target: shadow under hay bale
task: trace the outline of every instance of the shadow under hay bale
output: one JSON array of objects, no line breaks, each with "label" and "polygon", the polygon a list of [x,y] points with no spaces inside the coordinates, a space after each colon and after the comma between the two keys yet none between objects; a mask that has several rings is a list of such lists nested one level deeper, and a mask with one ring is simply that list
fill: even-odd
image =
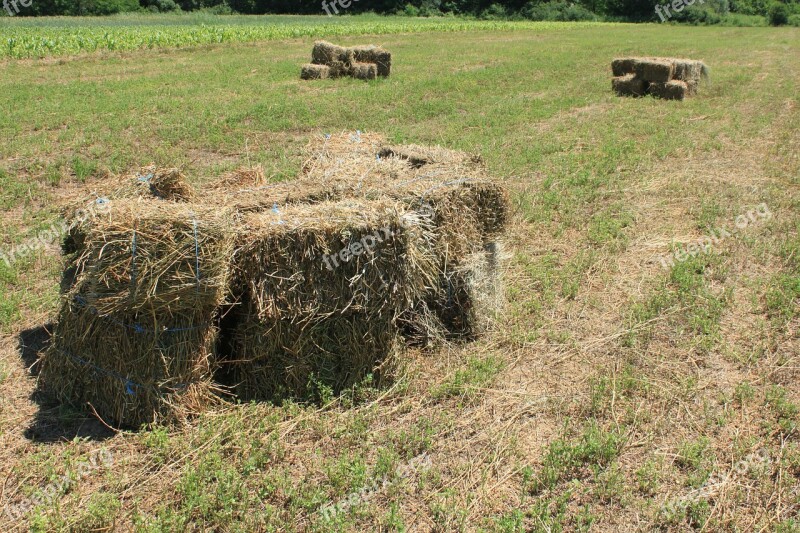
[{"label": "shadow under hay bale", "polygon": [[212,376],[215,365],[216,322],[219,306],[225,301],[229,280],[229,258],[232,252],[231,229],[225,213],[187,204],[123,201],[113,201],[107,213],[94,219],[86,234],[85,249],[78,261],[81,270],[74,288],[64,296],[51,344],[42,360],[40,385],[62,401],[76,405],[90,404],[100,417],[111,423],[132,426],[164,420],[176,420],[201,411],[215,400]]}]

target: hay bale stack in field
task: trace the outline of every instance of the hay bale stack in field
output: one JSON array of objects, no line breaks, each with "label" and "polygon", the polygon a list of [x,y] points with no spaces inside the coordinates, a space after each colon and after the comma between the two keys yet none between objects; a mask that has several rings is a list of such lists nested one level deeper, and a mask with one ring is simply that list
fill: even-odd
[{"label": "hay bale stack in field", "polygon": [[[142,186],[115,189],[102,198],[106,209],[78,224],[72,260],[78,271],[75,284],[65,294],[50,350],[44,357],[40,383],[66,402],[92,405],[105,420],[126,426],[180,418],[200,411],[214,400],[221,379],[234,377],[230,384],[242,399],[310,398],[323,390],[342,391],[372,376],[374,382],[389,379],[405,340],[417,343],[472,338],[483,329],[501,301],[499,243],[510,210],[507,192],[488,177],[480,157],[436,147],[389,145],[382,136],[357,132],[323,136],[311,143],[299,177],[294,181],[270,184],[261,169],[239,169],[194,190],[171,194],[151,194],[150,184],[159,172],[148,172]],[[178,184],[177,174],[165,173],[164,183]]]},{"label": "hay bale stack in field", "polygon": [[361,381],[368,375],[385,377],[398,349],[399,332],[394,319],[428,292],[438,275],[429,220],[406,211],[389,201],[350,201],[291,207],[282,212],[280,218],[271,213],[249,214],[242,222],[235,257],[235,285],[242,296],[242,311],[233,338],[233,372],[239,397],[246,400],[286,397],[303,398],[314,392],[309,388],[314,382],[338,392]]},{"label": "hay bale stack in field", "polygon": [[708,68],[703,62],[685,59],[663,58],[619,58],[612,61],[612,88],[618,96],[640,96],[647,94],[664,99],[683,100],[686,96],[696,94],[701,79],[708,77]]},{"label": "hay bale stack in field", "polygon": [[346,48],[324,41],[316,41],[312,50],[312,63],[301,66],[301,79],[313,79],[336,78],[346,76],[367,80],[375,79],[379,77],[389,77],[391,70],[391,53],[375,45]]},{"label": "hay bale stack in field", "polygon": [[190,204],[125,200],[112,200],[109,210],[93,219],[86,232],[83,252],[78,260],[81,272],[74,287],[64,295],[50,348],[43,359],[39,382],[63,401],[78,404],[90,404],[102,418],[115,424],[133,426],[163,420],[175,420],[201,411],[214,400],[212,376],[215,368],[216,321],[218,311],[227,294],[232,250],[230,214]]}]

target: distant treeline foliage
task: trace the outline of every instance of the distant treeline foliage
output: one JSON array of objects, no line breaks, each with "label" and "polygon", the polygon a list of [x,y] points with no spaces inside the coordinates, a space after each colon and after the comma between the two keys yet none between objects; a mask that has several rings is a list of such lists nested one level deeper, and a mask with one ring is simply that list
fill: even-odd
[{"label": "distant treeline foliage", "polygon": [[[402,0],[33,0],[31,6],[23,9],[18,15],[102,15],[141,10],[164,12],[182,10],[186,11],[205,10],[217,13],[268,14],[355,14],[367,12],[416,16],[464,15],[490,19],[567,20],[657,21],[656,5],[672,6],[673,0]],[[774,25],[785,24],[800,16],[800,0],[678,0],[681,10],[671,10],[669,20],[700,24],[714,24],[730,13],[765,16]]]}]

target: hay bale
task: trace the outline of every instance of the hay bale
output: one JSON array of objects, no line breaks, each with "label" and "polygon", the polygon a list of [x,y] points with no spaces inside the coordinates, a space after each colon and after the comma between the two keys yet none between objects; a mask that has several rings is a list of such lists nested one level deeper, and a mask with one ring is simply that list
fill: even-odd
[{"label": "hay bale", "polygon": [[335,395],[362,382],[370,376],[370,385],[381,385],[393,379],[398,364],[402,341],[390,316],[368,315],[359,313],[292,320],[283,319],[266,321],[260,318],[257,309],[250,307],[236,329],[234,340],[235,361],[231,362],[236,395],[244,401],[260,400],[277,401],[289,399],[318,401],[324,399],[323,389],[330,389]]},{"label": "hay bale", "polygon": [[308,64],[304,64],[301,68],[301,79],[306,80],[326,79],[330,77],[330,67],[326,65]]},{"label": "hay bale", "polygon": [[335,62],[346,62],[347,52],[346,48],[336,45],[326,41],[315,41],[312,51],[312,63],[319,65],[330,65]]},{"label": "hay bale", "polygon": [[356,62],[367,63],[374,63],[377,67],[377,75],[383,77],[388,77],[391,72],[391,53],[380,47],[371,45],[367,46],[358,46],[351,48],[354,52]]},{"label": "hay bale", "polygon": [[637,60],[636,58],[617,58],[612,61],[612,70],[613,76],[617,77],[624,76],[630,74],[634,74]]},{"label": "hay bale", "polygon": [[634,74],[628,74],[623,76],[612,78],[612,88],[618,96],[642,96],[646,93],[647,83],[643,80],[639,78]]},{"label": "hay bale", "polygon": [[[304,167],[305,172],[300,181],[326,180],[337,198],[387,198],[400,203],[408,210],[430,219],[433,224],[439,281],[408,310],[403,321],[404,335],[411,338],[437,339],[443,336],[458,337],[458,330],[478,330],[470,316],[468,298],[461,298],[454,301],[446,296],[449,285],[464,286],[457,278],[447,278],[451,273],[466,274],[471,257],[502,233],[509,216],[510,208],[507,191],[487,178],[479,158],[441,148],[386,145],[381,137],[360,134],[357,141],[351,136],[333,136],[309,150],[317,152]],[[463,304],[464,327],[458,325],[446,316],[458,314],[453,310]]]},{"label": "hay bale", "polygon": [[239,230],[235,260],[234,285],[257,310],[261,319],[267,321],[298,317],[322,316],[344,312],[397,314],[421,297],[435,281],[437,274],[430,221],[389,201],[345,201],[308,205],[291,206],[278,213],[255,213],[245,217]]},{"label": "hay bale", "polygon": [[666,83],[672,79],[675,69],[675,64],[673,60],[669,59],[638,59],[635,65],[635,72],[637,77],[647,82],[656,83]]},{"label": "hay bale", "polygon": [[119,425],[132,426],[164,420],[184,419],[214,401],[212,374],[214,369],[217,313],[227,294],[232,243],[229,213],[184,203],[145,203],[132,200],[113,201],[108,212],[93,219],[85,235],[84,249],[78,261],[80,272],[76,285],[64,296],[50,348],[43,358],[39,385],[63,401],[77,405],[90,403],[102,418]]},{"label": "hay bale", "polygon": [[413,168],[420,168],[426,165],[438,164],[447,165],[453,167],[464,167],[476,169],[485,169],[483,160],[480,156],[443,148],[439,146],[434,147],[412,144],[410,145],[385,145],[380,148],[379,155],[382,158],[397,158],[407,160]]},{"label": "hay bale", "polygon": [[377,79],[378,73],[377,65],[372,63],[352,63],[351,74],[355,79],[369,80]]},{"label": "hay bale", "polygon": [[648,89],[649,94],[662,99],[671,100],[683,100],[689,92],[689,89],[687,83],[679,80],[673,80],[666,83],[651,83]]}]

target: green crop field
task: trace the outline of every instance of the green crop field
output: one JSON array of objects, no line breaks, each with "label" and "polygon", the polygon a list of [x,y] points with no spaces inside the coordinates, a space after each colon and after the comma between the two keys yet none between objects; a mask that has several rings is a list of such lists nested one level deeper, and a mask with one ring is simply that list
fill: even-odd
[{"label": "green crop field", "polygon": [[[615,24],[509,23],[432,19],[285,17],[192,18],[132,16],[107,19],[0,19],[0,217],[0,531],[79,531],[799,531],[800,502],[800,28],[737,28]],[[196,185],[240,166],[261,165],[273,181],[292,179],[303,162],[303,147],[314,134],[352,131],[381,132],[395,142],[438,145],[479,153],[512,193],[514,217],[505,239],[507,303],[493,331],[473,343],[410,353],[401,379],[387,389],[360,388],[322,404],[227,404],[182,425],[119,432],[105,427],[87,410],[56,404],[36,393],[37,362],[56,312],[62,266],[57,242],[20,253],[20,246],[57,222],[65,199],[92,192],[112,175],[150,164],[179,167]],[[710,65],[711,80],[686,102],[617,98],[610,90],[610,59],[624,55],[690,57]],[[350,79],[299,81],[299,66],[309,59],[313,39],[324,36],[342,44],[379,43],[394,53],[392,77],[368,82]],[[15,515],[23,502],[34,502],[33,508]]]}]

